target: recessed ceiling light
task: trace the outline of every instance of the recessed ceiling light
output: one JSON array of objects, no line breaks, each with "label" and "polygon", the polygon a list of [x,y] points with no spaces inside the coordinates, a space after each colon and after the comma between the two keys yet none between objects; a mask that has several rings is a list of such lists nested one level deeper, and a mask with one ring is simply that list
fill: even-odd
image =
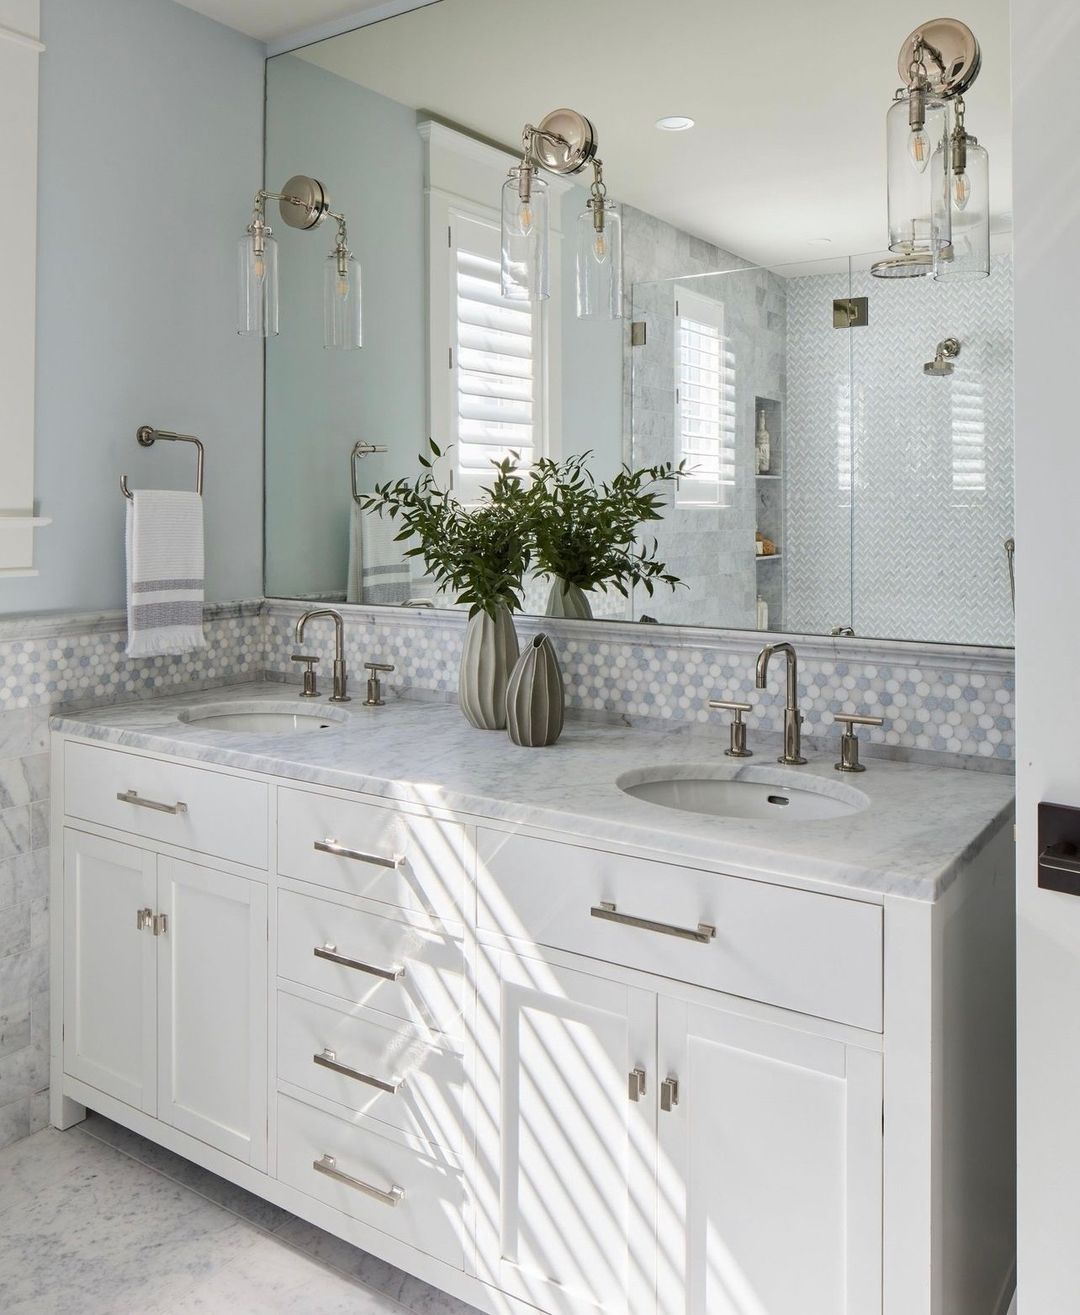
[{"label": "recessed ceiling light", "polygon": [[656,127],[661,130],[673,132],[684,131],[692,128],[695,124],[695,120],[689,116],[674,115],[662,117],[656,121]]},{"label": "recessed ceiling light", "polygon": [[832,244],[832,239],[828,237],[817,237],[808,240],[811,245],[816,245],[823,246]]}]

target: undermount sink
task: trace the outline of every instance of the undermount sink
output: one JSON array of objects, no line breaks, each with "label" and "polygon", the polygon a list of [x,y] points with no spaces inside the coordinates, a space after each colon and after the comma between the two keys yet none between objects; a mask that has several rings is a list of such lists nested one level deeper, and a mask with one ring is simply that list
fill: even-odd
[{"label": "undermount sink", "polygon": [[636,770],[619,777],[616,784],[625,793],[637,799],[671,809],[719,817],[780,822],[818,821],[849,816],[866,809],[870,801],[865,794],[844,784],[765,767],[691,766]]},{"label": "undermount sink", "polygon": [[219,731],[276,734],[301,734],[330,729],[346,720],[346,714],[339,710],[291,704],[269,703],[262,705],[241,705],[220,703],[200,706],[177,714],[181,722]]}]

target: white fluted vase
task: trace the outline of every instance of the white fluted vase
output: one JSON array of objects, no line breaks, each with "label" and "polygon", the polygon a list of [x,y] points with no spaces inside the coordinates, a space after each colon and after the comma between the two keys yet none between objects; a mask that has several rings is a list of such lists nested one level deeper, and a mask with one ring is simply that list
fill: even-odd
[{"label": "white fluted vase", "polygon": [[477,729],[500,730],[506,728],[506,695],[510,674],[519,656],[518,640],[510,611],[503,605],[498,608],[494,617],[480,611],[469,619],[466,629],[459,675],[459,700],[461,708],[468,721]]},{"label": "white fluted vase", "polygon": [[547,603],[546,613],[549,617],[586,620],[594,618],[590,603],[586,595],[578,585],[569,582],[555,575],[552,580]]},{"label": "white fluted vase", "polygon": [[563,728],[565,696],[560,666],[552,645],[545,634],[538,634],[521,655],[510,677],[506,697],[507,729],[513,743],[525,747],[546,747],[557,742]]}]

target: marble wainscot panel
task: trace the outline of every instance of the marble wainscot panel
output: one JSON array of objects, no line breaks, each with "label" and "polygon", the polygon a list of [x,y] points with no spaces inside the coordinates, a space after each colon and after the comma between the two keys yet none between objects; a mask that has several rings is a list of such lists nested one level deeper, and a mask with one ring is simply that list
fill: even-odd
[{"label": "marble wainscot panel", "polygon": [[169,688],[207,687],[258,677],[264,664],[260,601],[206,607],[205,616],[208,648],[182,658],[128,659],[125,654],[126,631],[123,613],[63,614],[0,618],[0,1147],[44,1126],[47,1120],[48,1046],[48,857],[49,801],[48,718],[53,708],[150,698]]},{"label": "marble wainscot panel", "polygon": [[[206,696],[196,693],[52,718],[53,729],[97,741],[293,779],[545,830],[557,837],[577,837],[606,846],[620,846],[737,875],[762,876],[819,888],[843,888],[921,900],[939,899],[959,871],[1013,816],[1013,782],[1007,775],[879,760],[863,775],[844,781],[833,769],[835,745],[795,771],[775,765],[775,748],[759,742],[760,757],[736,765],[722,757],[726,738],[721,728],[647,720],[633,726],[573,719],[556,746],[526,751],[501,734],[472,729],[454,706],[402,701],[373,709],[353,701],[342,722],[311,736],[218,730],[180,715]],[[828,819],[788,822],[687,813],[636,799],[621,789],[661,769],[675,777],[700,775],[702,768],[781,787],[796,780],[803,789],[861,809]],[[261,683],[219,691],[214,703],[233,702],[238,711],[294,706],[294,691]]]},{"label": "marble wainscot panel", "polygon": [[[840,734],[832,719],[836,711],[863,711],[885,717],[885,726],[860,732],[868,753],[916,759],[926,754],[951,755],[952,765],[977,765],[1012,770],[1015,704],[1012,650],[1005,649],[791,636],[799,654],[800,704],[805,715],[804,734],[811,740]],[[751,701],[750,736],[781,732],[784,700],[782,664],[771,669],[768,690],[754,690],[754,662],[763,638],[755,633],[689,628],[670,629],[615,622],[572,622],[521,616],[514,619],[523,645],[541,630],[552,636],[565,681],[568,709],[633,722],[654,719],[706,723],[718,720],[705,706],[710,697]],[[357,675],[364,660],[395,664],[383,687],[394,693],[448,699],[454,697],[465,621],[464,612],[345,607],[348,662]],[[295,680],[293,630],[302,605],[273,600],[266,604],[267,671],[277,679]],[[330,630],[322,640],[310,635],[316,651],[330,652]]]}]

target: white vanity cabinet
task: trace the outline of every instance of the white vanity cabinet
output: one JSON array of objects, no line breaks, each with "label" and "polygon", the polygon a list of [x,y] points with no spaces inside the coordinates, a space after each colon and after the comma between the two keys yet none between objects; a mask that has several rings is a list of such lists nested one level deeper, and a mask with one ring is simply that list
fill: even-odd
[{"label": "white vanity cabinet", "polygon": [[656,855],[407,803],[54,734],[53,1123],[68,1127],[89,1106],[493,1315],[1004,1315],[1011,1253],[1011,843],[1002,828],[934,902],[675,863]]}]

